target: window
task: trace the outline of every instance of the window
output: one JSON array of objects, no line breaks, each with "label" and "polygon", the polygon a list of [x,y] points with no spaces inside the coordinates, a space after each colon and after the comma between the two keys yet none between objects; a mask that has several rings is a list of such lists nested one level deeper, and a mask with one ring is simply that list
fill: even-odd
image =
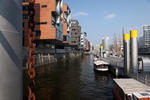
[{"label": "window", "polygon": [[41,35],[41,31],[40,30],[36,30],[35,32],[35,36],[40,36]]},{"label": "window", "polygon": [[67,41],[67,37],[65,36],[63,36],[63,40],[66,41]]},{"label": "window", "polygon": [[75,31],[77,29],[72,29],[72,31]]},{"label": "window", "polygon": [[46,8],[48,6],[46,5],[42,5],[42,8]]},{"label": "window", "polygon": [[28,0],[21,0],[24,2],[28,2]]},{"label": "window", "polygon": [[42,22],[39,24],[47,24],[47,22]]},{"label": "window", "polygon": [[29,6],[25,5],[27,6],[23,6],[23,10],[26,11],[24,10],[29,10]]},{"label": "window", "polygon": [[54,12],[52,12],[51,21],[52,28],[53,27],[55,27],[56,23],[56,17],[54,16],[56,16]]},{"label": "window", "polygon": [[25,14],[23,15],[23,19],[29,19],[30,18],[29,15]]},{"label": "window", "polygon": [[47,22],[35,22],[36,25],[45,24],[47,24]]}]

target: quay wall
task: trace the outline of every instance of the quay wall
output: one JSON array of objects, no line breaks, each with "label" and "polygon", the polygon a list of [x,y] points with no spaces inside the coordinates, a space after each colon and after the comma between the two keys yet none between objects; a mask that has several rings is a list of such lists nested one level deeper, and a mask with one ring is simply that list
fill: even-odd
[{"label": "quay wall", "polygon": [[[66,53],[57,53],[53,54],[55,53],[51,54],[36,54],[35,57],[35,67],[42,66],[52,63],[56,63],[60,61],[64,61],[71,58],[82,56],[84,54],[81,52],[68,52]],[[27,59],[26,58],[28,57],[24,58],[24,69],[27,69],[28,68],[27,63]]]}]

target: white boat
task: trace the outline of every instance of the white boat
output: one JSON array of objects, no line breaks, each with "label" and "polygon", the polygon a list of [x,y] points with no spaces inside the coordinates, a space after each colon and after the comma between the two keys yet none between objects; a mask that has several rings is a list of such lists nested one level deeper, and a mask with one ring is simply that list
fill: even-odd
[{"label": "white boat", "polygon": [[97,71],[108,71],[109,70],[108,65],[109,67],[109,63],[103,61],[97,60],[99,61],[94,61],[94,70]]},{"label": "white boat", "polygon": [[93,61],[97,61],[99,59],[96,57],[94,57]]}]

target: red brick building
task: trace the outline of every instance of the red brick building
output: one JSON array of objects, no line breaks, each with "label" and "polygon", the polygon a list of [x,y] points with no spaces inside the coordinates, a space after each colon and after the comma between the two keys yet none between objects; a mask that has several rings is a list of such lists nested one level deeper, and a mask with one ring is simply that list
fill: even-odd
[{"label": "red brick building", "polygon": [[63,41],[67,42],[65,43],[70,43],[71,41],[70,42],[71,35],[70,30],[71,20],[70,22],[71,16],[71,11],[68,5],[66,4],[64,4],[63,7]]},{"label": "red brick building", "polygon": [[81,29],[81,25],[80,27],[78,20],[71,20],[71,41],[72,45],[75,45],[79,47],[80,45]]},{"label": "red brick building", "polygon": [[[35,3],[33,8],[32,9],[34,9],[34,15],[35,15],[33,19],[34,19],[34,23],[33,23],[35,27],[34,26],[34,31],[37,37],[40,37],[36,39],[40,40],[38,41],[46,41],[46,43],[51,44],[49,43],[54,43],[59,41],[59,42],[63,41],[63,0],[35,0]],[[24,42],[24,46],[27,46],[27,36],[29,29],[29,25],[28,25],[30,17],[29,17],[31,13],[28,12],[31,10],[31,6],[30,8],[29,3],[30,0],[24,0],[23,3],[23,24]],[[40,43],[42,42],[38,42]]]},{"label": "red brick building", "polygon": [[[40,39],[50,39],[63,40],[62,34],[63,28],[62,30],[63,24],[62,25],[63,15],[63,0],[35,0],[35,18],[34,16],[35,24],[35,32],[39,32],[40,30],[41,36],[40,34]],[[39,5],[41,6],[38,6]]]},{"label": "red brick building", "polygon": [[90,43],[87,39],[86,42],[86,51],[90,51],[91,45],[90,47]]}]

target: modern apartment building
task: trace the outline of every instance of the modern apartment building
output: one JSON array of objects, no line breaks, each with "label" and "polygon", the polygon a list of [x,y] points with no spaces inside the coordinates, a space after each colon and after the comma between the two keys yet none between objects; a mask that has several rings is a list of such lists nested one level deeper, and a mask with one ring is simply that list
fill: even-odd
[{"label": "modern apartment building", "polygon": [[79,24],[78,20],[71,20],[71,42],[73,45],[77,45],[79,47],[80,46],[80,42],[81,30],[81,26]]},{"label": "modern apartment building", "polygon": [[110,49],[110,43],[109,42],[110,38],[109,37],[105,37],[102,39],[102,43],[105,51],[109,51]]},{"label": "modern apartment building", "polygon": [[150,47],[150,25],[146,25],[143,27],[144,35],[144,46],[145,48]]},{"label": "modern apartment building", "polygon": [[68,5],[66,4],[64,4],[63,7],[63,41],[66,43],[70,43],[71,42],[70,38],[71,40],[71,34],[70,30],[71,24],[71,19],[70,21],[71,17],[71,11]]},{"label": "modern apartment building", "polygon": [[86,32],[82,32],[81,34],[80,41],[80,48],[84,50],[86,49],[87,41],[86,42],[87,33]]},{"label": "modern apartment building", "polygon": [[[52,41],[54,42],[59,41],[63,41],[63,0],[35,0],[34,8],[34,12],[33,12],[35,16],[34,17],[34,31],[37,36],[39,36],[39,40],[46,41],[46,43],[50,43]],[[26,34],[28,33],[28,24],[29,14],[33,14],[27,12],[30,11],[30,5],[27,3],[31,0],[24,0],[23,3],[23,16],[24,21],[23,26],[24,24],[24,30],[23,30],[25,35],[24,35],[26,38]],[[26,42],[26,39],[25,40]]]},{"label": "modern apartment building", "polygon": [[[50,39],[63,40],[63,34],[62,36],[63,28],[63,22],[62,24],[63,18],[63,0],[35,0],[35,32],[40,32],[41,34],[40,39]],[[41,6],[36,6],[36,5],[40,5]],[[38,30],[39,29],[41,30]]]},{"label": "modern apartment building", "polygon": [[90,43],[86,38],[86,49],[84,50],[89,51],[90,51],[91,46],[90,48]]}]

